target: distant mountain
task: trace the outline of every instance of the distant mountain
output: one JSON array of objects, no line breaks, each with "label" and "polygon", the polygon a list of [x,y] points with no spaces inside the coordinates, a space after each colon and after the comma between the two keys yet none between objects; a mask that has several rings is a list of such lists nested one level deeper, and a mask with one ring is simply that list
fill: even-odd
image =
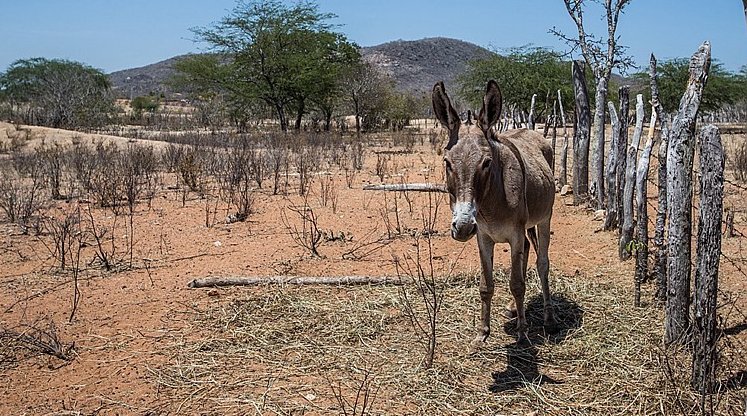
[{"label": "distant mountain", "polygon": [[168,81],[176,72],[173,65],[180,60],[191,55],[187,54],[174,57],[142,67],[127,69],[114,72],[109,75],[113,90],[118,97],[123,98],[130,98],[149,94],[151,93],[158,94],[162,93],[170,98],[178,98],[179,92],[174,90],[168,85]]},{"label": "distant mountain", "polygon": [[402,91],[421,92],[428,92],[437,81],[444,81],[448,86],[454,84],[456,77],[467,69],[467,63],[472,60],[479,59],[484,59],[494,55],[491,51],[471,43],[455,39],[438,37],[411,41],[399,40],[361,49],[363,59],[374,64],[394,80],[397,88]]},{"label": "distant mountain", "polygon": [[[401,91],[420,92],[430,91],[434,83],[442,80],[449,85],[453,84],[456,77],[466,69],[468,61],[490,57],[493,53],[486,49],[468,42],[447,38],[427,38],[414,41],[399,40],[375,46],[360,48],[363,59],[374,64],[395,81],[396,88]],[[153,93],[158,94],[162,93],[171,98],[178,98],[181,91],[173,91],[167,82],[175,73],[174,63],[191,55],[180,55],[163,61],[137,68],[122,70],[109,74],[113,89],[119,98],[128,98]]]}]

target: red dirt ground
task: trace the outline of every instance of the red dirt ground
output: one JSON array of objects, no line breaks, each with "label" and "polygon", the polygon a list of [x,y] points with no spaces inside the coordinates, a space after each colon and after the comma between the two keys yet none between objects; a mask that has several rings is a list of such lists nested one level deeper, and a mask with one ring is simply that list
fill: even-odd
[{"label": "red dirt ground", "polygon": [[[402,237],[363,260],[343,260],[341,254],[376,228],[376,236],[385,232],[379,211],[383,204],[383,192],[361,191],[362,184],[379,182],[373,173],[376,156],[369,152],[364,171],[357,176],[353,189],[347,189],[341,172],[334,175],[339,196],[337,211],[319,205],[319,182],[314,183],[309,203],[316,209],[321,228],[353,235],[353,242],[324,242],[320,248],[321,258],[311,258],[293,242],[279,215],[289,199],[270,195],[267,189],[258,190],[255,204],[256,212],[244,223],[224,224],[225,208],[220,203],[215,226],[205,227],[205,200],[191,194],[183,208],[179,191],[162,190],[149,206],[140,203],[135,216],[135,269],[109,274],[92,268],[81,275],[81,301],[73,322],[68,324],[72,294],[71,274],[58,271],[47,249],[33,236],[21,235],[15,227],[5,224],[0,229],[3,249],[0,254],[0,327],[17,329],[23,324],[55,322],[60,340],[75,343],[75,359],[69,363],[44,355],[34,355],[0,368],[0,415],[42,414],[80,411],[105,414],[146,414],[160,402],[156,386],[148,379],[149,369],[164,361],[162,338],[182,325],[175,311],[205,304],[212,295],[229,299],[247,288],[213,289],[187,289],[190,279],[207,276],[238,275],[396,275],[391,256],[406,252],[411,241]],[[599,231],[602,222],[594,221],[592,211],[570,205],[573,197],[556,195],[550,256],[552,267],[564,275],[579,274],[595,281],[630,281],[632,305],[633,261],[622,263],[617,259],[617,240],[614,233]],[[435,240],[436,259],[441,262],[458,261],[455,272],[475,274],[479,269],[475,239],[463,244],[442,235]],[[418,147],[413,155],[398,155],[398,173],[408,182],[424,182],[424,168],[437,169],[428,178],[437,181],[441,178],[441,159],[426,147]],[[722,286],[733,293],[745,293],[745,278],[734,265],[722,261]],[[422,228],[418,207],[424,206],[425,194],[411,194],[416,210],[411,214],[400,196],[400,216],[405,227]],[[742,266],[742,238],[724,239],[724,253]],[[443,199],[439,208],[438,231],[445,234],[451,212]],[[507,247],[496,246],[496,267],[508,265]],[[731,191],[727,204],[744,207],[743,192]],[[111,224],[111,214],[97,207],[93,211],[103,224]],[[52,212],[70,210],[76,203],[58,202]],[[737,230],[745,233],[743,214],[737,214]],[[120,228],[118,245],[125,246],[127,236]],[[747,298],[738,298],[739,310],[745,310]],[[293,188],[288,198],[296,203],[300,201]],[[86,262],[93,256],[88,248],[82,256]],[[479,312],[478,295],[475,291],[475,316]],[[164,185],[173,185],[174,177],[167,177]],[[399,177],[389,177],[386,181],[397,184]],[[290,212],[289,220],[298,223]]]}]

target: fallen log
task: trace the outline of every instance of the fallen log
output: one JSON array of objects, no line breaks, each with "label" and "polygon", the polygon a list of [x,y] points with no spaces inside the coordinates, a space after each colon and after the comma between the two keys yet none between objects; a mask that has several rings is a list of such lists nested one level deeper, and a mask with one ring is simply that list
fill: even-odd
[{"label": "fallen log", "polygon": [[388,276],[217,276],[194,279],[188,283],[188,287],[195,288],[233,286],[281,285],[339,285],[343,286],[366,285],[400,285],[412,283],[412,279],[408,277]]},{"label": "fallen log", "polygon": [[448,191],[445,184],[425,183],[411,183],[407,184],[372,184],[363,186],[363,190],[393,191],[403,191],[426,192],[431,192],[448,193]]}]

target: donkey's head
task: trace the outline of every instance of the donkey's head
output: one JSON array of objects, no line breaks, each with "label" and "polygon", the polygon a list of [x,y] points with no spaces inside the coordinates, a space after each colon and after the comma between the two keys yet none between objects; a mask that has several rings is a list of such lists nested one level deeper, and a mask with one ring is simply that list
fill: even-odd
[{"label": "donkey's head", "polygon": [[451,233],[453,238],[464,243],[477,233],[477,223],[476,216],[480,202],[489,190],[493,159],[493,154],[488,140],[494,140],[492,128],[498,120],[501,112],[502,99],[500,90],[496,82],[492,80],[488,82],[482,108],[477,119],[477,127],[467,125],[460,131],[461,122],[446,93],[443,82],[437,83],[433,89],[432,99],[434,112],[438,120],[448,130],[448,142],[446,146],[444,159],[447,185],[452,213]]}]

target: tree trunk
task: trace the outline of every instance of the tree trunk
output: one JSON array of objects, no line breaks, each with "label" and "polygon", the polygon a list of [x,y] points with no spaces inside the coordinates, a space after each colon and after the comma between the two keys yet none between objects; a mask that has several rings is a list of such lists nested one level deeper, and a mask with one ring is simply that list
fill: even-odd
[{"label": "tree trunk", "polygon": [[627,154],[623,200],[623,206],[622,219],[623,225],[619,243],[619,256],[621,260],[626,260],[630,258],[632,250],[630,244],[633,240],[633,234],[635,225],[633,204],[636,179],[636,167],[637,155],[643,129],[644,109],[643,98],[642,94],[638,94],[636,98],[636,123],[633,138],[627,150]]},{"label": "tree trunk", "polygon": [[294,128],[296,131],[300,131],[301,128],[302,120],[305,110],[305,101],[304,99],[300,99],[299,101],[298,99],[298,108]]},{"label": "tree trunk", "polygon": [[622,86],[619,90],[619,94],[620,100],[618,113],[619,117],[616,149],[617,153],[616,162],[617,166],[616,171],[616,186],[617,204],[618,222],[617,220],[618,235],[622,235],[623,218],[624,206],[623,208],[626,165],[627,160],[628,136],[629,93],[629,86]]},{"label": "tree trunk", "polygon": [[693,335],[692,387],[702,395],[714,393],[716,388],[717,330],[717,317],[716,313],[717,299],[719,262],[721,251],[721,225],[723,205],[724,171],[724,153],[718,128],[710,124],[700,131],[700,154],[701,187],[695,279]]},{"label": "tree trunk", "polygon": [[672,123],[667,159],[667,187],[669,225],[668,229],[667,292],[665,327],[665,340],[667,344],[686,341],[686,335],[689,327],[690,286],[691,268],[690,264],[691,254],[692,175],[695,138],[695,125],[698,109],[710,66],[710,43],[706,41],[690,59],[690,73],[688,85],[680,103],[679,111]]},{"label": "tree trunk", "polygon": [[276,284],[281,285],[381,285],[399,285],[412,283],[412,279],[407,277],[365,276],[267,276],[250,276],[246,277],[234,276],[229,276],[225,277],[208,277],[195,279],[188,283],[188,287],[193,288],[234,286],[250,286]]},{"label": "tree trunk", "polygon": [[535,128],[535,118],[534,114],[536,98],[537,94],[533,94],[531,99],[530,110],[529,114],[527,118],[527,129],[532,130],[536,129]]},{"label": "tree trunk", "polygon": [[590,135],[590,110],[585,75],[584,65],[583,61],[573,61],[572,68],[576,108],[576,117],[578,125],[574,134],[574,184],[573,188],[574,204],[579,204],[588,196],[589,170],[588,171]]},{"label": "tree trunk", "polygon": [[653,149],[654,141],[654,128],[656,121],[656,113],[652,111],[651,122],[648,138],[637,167],[636,182],[637,232],[636,257],[635,278],[634,277],[635,287],[634,305],[640,308],[640,294],[641,285],[646,279],[648,275],[648,255],[649,253],[647,197],[647,186],[650,158]]},{"label": "tree trunk", "polygon": [[560,115],[563,129],[563,137],[564,141],[561,150],[561,155],[560,160],[561,162],[559,178],[559,184],[561,187],[564,186],[568,183],[567,178],[567,162],[568,140],[566,121],[562,99],[561,92],[559,89],[557,92]]},{"label": "tree trunk", "polygon": [[594,175],[591,188],[595,190],[596,209],[604,209],[605,205],[605,168],[604,164],[605,158],[605,104],[607,96],[608,77],[600,76],[597,83],[595,95],[595,110],[593,126],[594,126],[594,134],[596,146],[593,157]]},{"label": "tree trunk", "polygon": [[606,213],[604,229],[606,231],[617,229],[618,225],[618,211],[617,211],[619,195],[616,186],[616,174],[618,166],[617,159],[617,150],[619,130],[617,113],[612,102],[608,102],[608,108],[610,116],[612,136],[610,147],[610,151],[607,162],[606,179],[607,183],[606,204]]},{"label": "tree trunk", "polygon": [[285,109],[283,105],[279,103],[275,103],[276,112],[277,112],[280,123],[281,131],[286,132],[288,128],[288,124],[285,113]]}]

